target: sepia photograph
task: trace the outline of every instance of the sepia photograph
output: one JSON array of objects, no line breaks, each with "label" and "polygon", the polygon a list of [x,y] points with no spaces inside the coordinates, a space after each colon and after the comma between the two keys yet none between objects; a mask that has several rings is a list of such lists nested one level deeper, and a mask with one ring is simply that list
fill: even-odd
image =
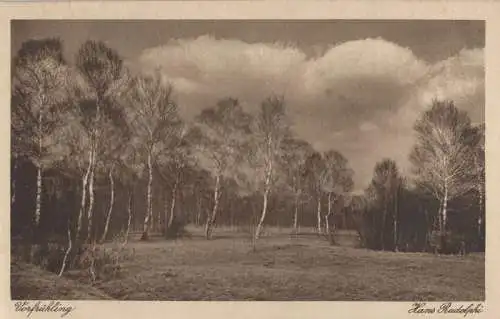
[{"label": "sepia photograph", "polygon": [[264,301],[403,301],[408,302],[485,301],[486,202],[485,171],[485,20],[311,20],[91,20],[19,19],[10,21],[10,291],[12,300]]}]

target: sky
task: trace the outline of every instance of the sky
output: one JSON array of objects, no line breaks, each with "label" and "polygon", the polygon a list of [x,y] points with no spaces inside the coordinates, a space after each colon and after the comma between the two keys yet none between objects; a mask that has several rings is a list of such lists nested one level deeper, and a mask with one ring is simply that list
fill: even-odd
[{"label": "sky", "polygon": [[203,109],[212,106],[221,98],[236,97],[249,112],[257,110],[262,100],[273,94],[284,94],[294,134],[310,142],[318,151],[339,150],[346,156],[355,172],[355,190],[362,190],[370,182],[376,162],[386,158],[394,159],[404,174],[410,174],[408,155],[414,142],[412,125],[434,98],[452,99],[459,108],[468,112],[473,122],[484,122],[484,62],[485,30],[483,21],[393,20],[295,20],[238,20],[198,20],[133,20],[65,20],[18,20],[11,23],[12,44],[11,51],[14,56],[24,41],[35,38],[58,37],[63,41],[66,56],[71,63],[81,43],[88,39],[101,40],[118,51],[131,69],[147,71],[159,67],[173,85],[181,114],[188,121]]}]

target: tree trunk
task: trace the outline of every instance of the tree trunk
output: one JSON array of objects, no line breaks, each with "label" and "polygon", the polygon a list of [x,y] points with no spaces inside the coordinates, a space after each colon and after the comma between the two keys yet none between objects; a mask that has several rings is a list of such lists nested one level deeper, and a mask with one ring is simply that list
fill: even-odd
[{"label": "tree trunk", "polygon": [[86,199],[87,185],[91,168],[91,158],[92,156],[90,151],[89,159],[89,163],[86,171],[83,177],[82,178],[82,196],[80,205],[80,209],[78,217],[77,228],[75,236],[75,242],[79,243],[78,242],[81,231],[82,225],[82,220],[85,208]]},{"label": "tree trunk", "polygon": [[201,222],[201,215],[202,211],[201,206],[201,200],[200,195],[197,199],[197,207],[196,224],[198,226],[200,226]]},{"label": "tree trunk", "polygon": [[383,212],[381,229],[380,234],[380,246],[382,251],[386,250],[385,249],[385,233],[386,223],[387,209],[385,208]]},{"label": "tree trunk", "polygon": [[37,174],[36,189],[36,193],[35,222],[35,230],[36,238],[39,234],[39,227],[41,211],[41,207],[42,185],[42,166],[41,162],[42,156],[42,110],[40,109],[38,116],[38,134],[37,139],[38,145],[38,149],[39,155],[38,153]]},{"label": "tree trunk", "polygon": [[297,193],[295,196],[295,200],[294,215],[293,226],[294,232],[297,237],[298,234],[298,210],[299,200],[299,196]]},{"label": "tree trunk", "polygon": [[216,182],[214,192],[214,203],[211,216],[210,215],[207,219],[205,230],[205,233],[206,239],[211,239],[213,228],[215,223],[218,206],[220,197],[219,191],[220,187],[220,175],[217,175],[216,180]]},{"label": "tree trunk", "polygon": [[112,171],[113,173],[113,165],[110,169],[109,173],[110,187],[110,195],[109,208],[108,213],[106,219],[104,231],[100,241],[101,241],[101,243],[105,241],[109,227],[110,222],[113,208],[114,204],[114,181]]},{"label": "tree trunk", "polygon": [[92,231],[92,223],[94,204],[94,198],[95,196],[94,191],[95,171],[97,162],[96,158],[97,158],[98,131],[98,126],[100,122],[100,104],[101,98],[98,93],[96,104],[96,114],[94,120],[92,134],[92,140],[91,149],[92,153],[91,160],[91,168],[89,186],[89,205],[87,215],[88,220],[88,224],[87,241],[91,241],[93,236]]},{"label": "tree trunk", "polygon": [[260,234],[267,211],[268,200],[268,196],[270,191],[271,185],[271,176],[272,166],[271,162],[269,162],[267,172],[266,171],[265,190],[263,196],[263,204],[261,216],[255,232],[254,239],[254,245],[259,238]]},{"label": "tree trunk", "polygon": [[441,219],[442,223],[440,231],[440,235],[441,249],[442,252],[446,252],[446,245],[447,233],[446,235],[447,227],[447,211],[448,193],[448,189],[446,184],[444,194],[442,212],[442,217]]},{"label": "tree trunk", "polygon": [[261,230],[263,226],[263,222],[264,222],[267,211],[268,197],[269,192],[269,188],[266,188],[266,189],[263,196],[263,204],[261,216],[255,232],[254,239],[254,241],[258,240],[260,235]]},{"label": "tree trunk", "polygon": [[36,186],[37,184],[36,193],[36,198],[35,219],[35,227],[36,233],[39,233],[38,230],[40,222],[41,210],[41,206],[42,186],[42,169],[41,164],[37,164],[37,177]]},{"label": "tree trunk", "polygon": [[92,154],[93,152],[91,163],[91,168],[89,180],[89,205],[87,213],[88,224],[87,225],[87,241],[90,241],[92,238],[92,220],[93,216],[94,196],[94,188],[95,166],[95,144],[93,147]]},{"label": "tree trunk", "polygon": [[176,201],[176,196],[178,185],[178,177],[176,177],[176,178],[172,192],[171,201],[170,214],[167,228],[170,228],[172,225],[174,218],[175,209]]},{"label": "tree trunk", "polygon": [[331,197],[331,193],[328,193],[328,211],[326,216],[325,217],[325,221],[326,233],[331,244],[335,244],[334,224],[333,222],[332,224],[332,229],[330,229],[329,221],[332,214],[332,210],[331,208],[332,204]]},{"label": "tree trunk", "polygon": [[132,215],[132,204],[133,192],[129,192],[128,209],[127,208],[128,214],[128,218],[126,231],[124,241],[124,246],[128,241],[128,239],[130,230]]},{"label": "tree trunk", "polygon": [[168,232],[168,222],[167,222],[169,218],[168,199],[167,192],[165,191],[163,195],[163,204],[164,220],[163,235],[166,236]]},{"label": "tree trunk", "polygon": [[394,214],[393,215],[393,243],[394,251],[397,252],[399,251],[398,242],[398,230],[397,226],[398,222],[398,201],[399,189],[399,185],[398,187],[395,194]]},{"label": "tree trunk", "polygon": [[478,173],[479,171],[477,183],[478,199],[479,212],[477,218],[477,239],[479,244],[477,248],[482,249],[482,231],[484,200],[484,170],[483,166],[480,162],[479,156],[474,156],[475,163]]},{"label": "tree trunk", "polygon": [[319,237],[322,233],[321,224],[321,196],[322,195],[318,194],[317,199],[317,230]]},{"label": "tree trunk", "polygon": [[[156,230],[156,226],[155,217],[153,211],[152,205],[151,203],[151,207],[149,219],[149,233],[153,232],[153,234]],[[152,193],[153,195],[153,190]]]},{"label": "tree trunk", "polygon": [[149,238],[149,229],[150,219],[152,215],[152,181],[153,177],[152,172],[152,162],[151,153],[149,150],[147,159],[148,173],[147,197],[147,210],[145,216],[142,235],[141,240],[148,240]]},{"label": "tree trunk", "polygon": [[72,247],[71,231],[70,227],[71,228],[70,223],[68,223],[68,227],[67,231],[68,237],[68,247],[65,253],[61,267],[58,276],[61,277],[64,272],[65,268],[66,268],[67,260],[71,251]]},{"label": "tree trunk", "polygon": [[[439,204],[438,219],[437,231],[440,235],[441,233],[443,228],[442,215],[444,205],[442,199]],[[433,223],[433,225],[432,226],[434,231],[436,228],[435,222],[436,223],[435,219],[434,218]]]}]

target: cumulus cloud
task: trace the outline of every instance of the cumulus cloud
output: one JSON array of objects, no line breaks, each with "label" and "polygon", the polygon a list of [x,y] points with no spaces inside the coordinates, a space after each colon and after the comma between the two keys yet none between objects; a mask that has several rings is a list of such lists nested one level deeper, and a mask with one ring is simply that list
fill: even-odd
[{"label": "cumulus cloud", "polygon": [[361,189],[370,181],[375,163],[385,157],[395,158],[404,171],[408,166],[407,156],[413,142],[412,127],[417,116],[435,98],[453,99],[459,107],[468,111],[474,121],[484,121],[484,62],[483,49],[465,49],[448,59],[431,64],[420,59],[409,49],[379,38],[345,42],[331,47],[321,56],[309,57],[297,47],[276,43],[247,43],[234,39],[217,39],[207,36],[197,38],[172,40],[161,46],[145,50],[136,64],[143,69],[161,68],[169,80],[173,83],[182,113],[186,118],[192,118],[204,108],[214,105],[218,99],[230,96],[238,98],[249,111],[255,111],[262,100],[271,94],[285,94],[289,112],[296,134],[307,140],[319,150],[338,149],[346,155],[355,171],[356,186]]},{"label": "cumulus cloud", "polygon": [[209,36],[204,36],[193,39],[170,40],[166,45],[146,50],[140,57],[139,62],[143,68],[161,68],[167,75],[179,94],[179,100],[185,100],[183,112],[188,116],[196,114],[203,107],[209,107],[218,99],[230,96],[237,97],[245,103],[251,105],[258,104],[264,97],[277,92],[284,92],[292,79],[297,79],[295,67],[303,65],[306,57],[304,53],[298,49],[280,44],[250,44],[237,40],[218,40]]},{"label": "cumulus cloud", "polygon": [[451,57],[432,66],[427,79],[416,91],[418,98],[419,105],[423,106],[428,105],[433,98],[444,99],[451,99],[456,103],[458,107],[468,111],[472,119],[479,122],[484,120],[484,108],[480,106],[484,105],[485,76],[484,65],[484,54],[482,49],[473,49],[471,50],[462,50],[458,55]]},{"label": "cumulus cloud", "polygon": [[308,63],[306,78],[306,84],[308,88],[312,93],[316,93],[329,87],[330,84],[348,79],[384,79],[402,85],[411,84],[414,80],[422,75],[426,70],[426,65],[415,57],[411,50],[386,41],[379,38],[377,39],[369,39],[346,42],[331,48],[321,57]]}]

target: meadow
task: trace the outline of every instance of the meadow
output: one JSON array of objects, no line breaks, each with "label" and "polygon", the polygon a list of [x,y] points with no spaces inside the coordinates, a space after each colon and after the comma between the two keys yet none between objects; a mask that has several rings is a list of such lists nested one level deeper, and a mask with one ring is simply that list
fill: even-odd
[{"label": "meadow", "polygon": [[[418,300],[435,301],[446,300],[450,301],[485,300],[485,254],[471,254],[464,256],[375,251],[357,248],[356,235],[347,231],[340,231],[337,235],[337,245],[333,246],[309,230],[302,230],[298,237],[290,236],[290,229],[266,229],[254,250],[249,231],[224,228],[217,228],[213,239],[208,241],[203,238],[203,229],[188,227],[189,237],[168,241],[158,236],[152,237],[149,242],[139,241],[139,234],[133,236],[124,248],[128,256],[120,264],[120,270],[116,275],[90,282],[89,275],[81,271],[71,271],[60,277],[27,264],[12,264],[12,299],[86,299],[149,300],[260,300],[289,301],[294,300],[357,301],[414,301]],[[112,249],[117,243],[105,243],[106,249]]]}]

